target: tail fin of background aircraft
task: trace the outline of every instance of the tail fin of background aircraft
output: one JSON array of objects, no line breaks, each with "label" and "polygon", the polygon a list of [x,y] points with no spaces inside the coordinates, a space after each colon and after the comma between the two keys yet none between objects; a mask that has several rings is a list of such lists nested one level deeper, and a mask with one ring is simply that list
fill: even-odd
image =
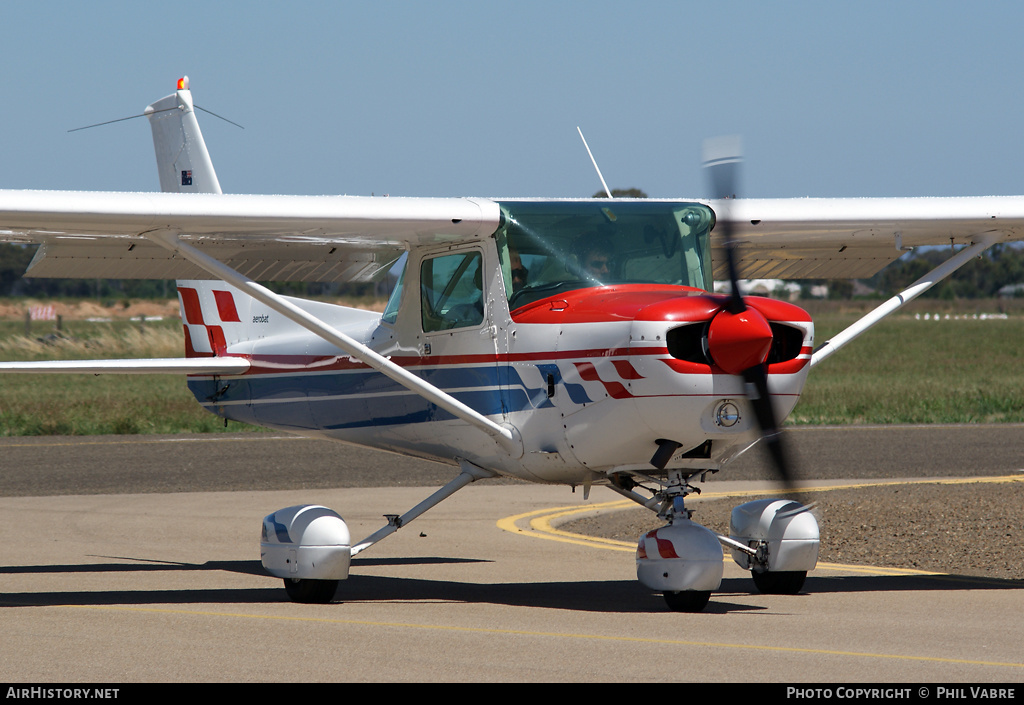
[{"label": "tail fin of background aircraft", "polygon": [[222,193],[214,168],[195,115],[187,76],[179,79],[177,92],[155,102],[146,108],[145,113],[150,120],[162,192],[203,193]]}]

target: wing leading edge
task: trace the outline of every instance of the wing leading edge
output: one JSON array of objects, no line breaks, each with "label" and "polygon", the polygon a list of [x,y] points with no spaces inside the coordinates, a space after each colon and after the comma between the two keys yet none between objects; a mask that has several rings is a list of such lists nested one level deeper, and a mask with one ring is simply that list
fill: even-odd
[{"label": "wing leading edge", "polygon": [[[210,276],[182,258],[153,243],[146,235],[158,231],[169,232],[254,280],[333,281],[368,280],[391,265],[408,247],[469,241],[490,236],[501,224],[499,204],[487,199],[384,198],[341,196],[266,196],[205,194],[0,191],[0,241],[42,244],[26,275],[36,277],[163,278],[205,278]],[[1024,196],[952,198],[746,199],[708,202],[720,215],[727,211],[735,223],[739,276],[746,278],[867,278],[914,246],[965,245],[990,234],[1000,241],[1024,240]],[[722,250],[714,248],[715,279],[725,277]]]},{"label": "wing leading edge", "polygon": [[[717,214],[727,213],[734,223],[734,237],[740,277],[790,279],[813,278],[868,278],[914,246],[968,245],[984,237],[992,237],[997,241],[1016,241],[1024,239],[1024,196],[931,198],[742,199],[710,202]],[[727,279],[724,251],[713,242],[714,275],[716,279]]]}]

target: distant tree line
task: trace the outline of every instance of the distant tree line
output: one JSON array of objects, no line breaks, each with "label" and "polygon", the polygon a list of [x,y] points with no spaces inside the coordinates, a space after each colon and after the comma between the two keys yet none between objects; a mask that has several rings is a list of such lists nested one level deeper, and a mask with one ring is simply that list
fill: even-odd
[{"label": "distant tree line", "polygon": [[[980,256],[973,259],[944,280],[921,295],[925,298],[948,300],[959,299],[995,298],[1003,287],[1024,284],[1024,249],[1016,244],[1000,244],[992,247]],[[828,284],[829,298],[848,299],[859,297],[887,298],[903,290],[950,257],[952,253],[949,248],[927,248],[911,252],[884,268],[870,279],[861,280],[858,288],[853,280],[833,280],[801,281],[805,294],[814,283]]]},{"label": "distant tree line", "polygon": [[[963,298],[987,298],[997,296],[1000,288],[1024,283],[1024,250],[1017,243],[995,245],[980,256],[973,259],[948,278],[931,289],[926,295],[932,298],[948,299]],[[887,267],[866,282],[869,286],[891,293],[896,293],[905,288],[952,255],[949,248],[936,248],[912,253]]]},{"label": "distant tree line", "polygon": [[[648,198],[648,196],[643,190],[636,188],[630,188],[626,189],[611,189],[611,196],[614,198]],[[607,198],[607,194],[603,190],[596,193],[591,197],[595,198]]]}]

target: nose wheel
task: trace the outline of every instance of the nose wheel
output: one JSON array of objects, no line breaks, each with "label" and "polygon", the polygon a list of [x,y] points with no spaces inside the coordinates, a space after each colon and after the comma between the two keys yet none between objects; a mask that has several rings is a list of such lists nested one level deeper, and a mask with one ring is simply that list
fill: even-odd
[{"label": "nose wheel", "polygon": [[[723,571],[722,549],[714,533],[690,520],[690,513],[684,506],[684,496],[695,489],[686,483],[686,479],[680,471],[672,469],[669,473],[671,483],[644,504],[653,510],[656,505],[662,505],[658,515],[669,523],[638,538],[636,557],[637,577],[644,586],[663,595],[669,609],[678,612],[700,612],[706,607],[712,591],[720,587]],[[616,490],[633,500],[640,495],[620,487]]]},{"label": "nose wheel", "polygon": [[791,595],[798,594],[803,586],[807,575],[807,571],[781,571],[773,572],[752,570],[751,574],[758,591],[764,594]]},{"label": "nose wheel", "polygon": [[673,611],[678,612],[695,613],[703,611],[710,599],[711,591],[678,591],[674,592],[668,591],[663,593],[664,598],[669,608]]}]

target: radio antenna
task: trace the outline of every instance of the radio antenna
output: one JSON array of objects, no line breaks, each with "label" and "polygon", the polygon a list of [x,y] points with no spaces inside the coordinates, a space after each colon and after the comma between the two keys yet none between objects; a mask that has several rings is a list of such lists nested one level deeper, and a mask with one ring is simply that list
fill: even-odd
[{"label": "radio antenna", "polygon": [[607,185],[599,167],[579,126],[577,126],[578,132],[600,180],[606,194],[609,199],[613,198],[611,192]]}]

